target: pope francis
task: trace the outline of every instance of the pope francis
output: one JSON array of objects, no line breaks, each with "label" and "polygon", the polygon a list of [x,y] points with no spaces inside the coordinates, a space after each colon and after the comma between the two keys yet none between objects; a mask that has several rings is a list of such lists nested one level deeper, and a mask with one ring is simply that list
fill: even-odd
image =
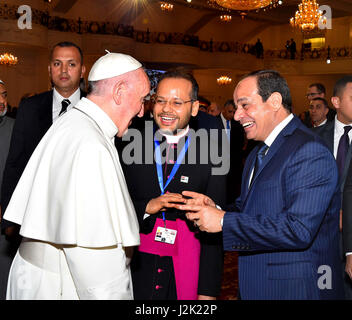
[{"label": "pope francis", "polygon": [[20,233],[23,239],[10,270],[7,292],[7,299],[133,299],[129,262],[129,254],[131,247],[139,245],[140,240],[136,214],[128,192],[114,143],[115,134],[120,137],[126,133],[133,116],[143,116],[143,102],[150,89],[149,81],[139,62],[130,56],[116,53],[109,53],[96,61],[91,70],[88,79],[89,85],[87,98],[82,98],[74,108],[61,116],[48,131],[34,152],[15,190],[5,213],[5,219],[9,220],[21,225]]}]

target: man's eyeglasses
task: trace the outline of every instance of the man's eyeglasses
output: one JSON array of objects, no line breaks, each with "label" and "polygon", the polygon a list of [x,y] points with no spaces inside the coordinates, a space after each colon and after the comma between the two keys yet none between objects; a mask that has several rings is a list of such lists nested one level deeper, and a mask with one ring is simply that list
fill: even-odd
[{"label": "man's eyeglasses", "polygon": [[157,98],[154,98],[154,103],[158,105],[160,105],[164,107],[168,102],[172,107],[177,108],[179,108],[183,106],[183,105],[187,103],[197,101],[192,99],[193,100],[184,101],[181,99],[177,99],[165,100],[159,97],[155,97]]}]

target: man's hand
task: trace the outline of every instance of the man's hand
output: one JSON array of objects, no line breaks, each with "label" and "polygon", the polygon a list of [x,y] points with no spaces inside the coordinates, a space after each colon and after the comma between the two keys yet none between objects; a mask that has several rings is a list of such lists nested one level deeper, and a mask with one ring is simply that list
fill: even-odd
[{"label": "man's hand", "polygon": [[186,202],[187,205],[198,205],[202,206],[202,205],[206,206],[210,206],[214,207],[216,206],[213,200],[209,197],[200,193],[189,191],[183,191],[182,194],[184,196],[189,197]]},{"label": "man's hand", "polygon": [[347,255],[346,258],[345,272],[347,273],[351,280],[352,280],[352,255]]},{"label": "man's hand", "polygon": [[159,212],[160,211],[164,211],[169,208],[175,208],[177,204],[184,203],[186,203],[186,199],[183,198],[181,194],[173,193],[167,193],[165,194],[160,196],[156,198],[150,200],[147,205],[146,208],[145,212],[148,214],[155,214]]},{"label": "man's hand", "polygon": [[176,208],[180,210],[186,211],[186,216],[189,220],[193,221],[196,226],[198,226],[201,231],[205,231],[210,233],[214,233],[222,231],[221,220],[225,216],[225,211],[209,206],[189,205],[176,205]]},{"label": "man's hand", "polygon": [[216,297],[202,295],[198,295],[198,300],[216,300]]}]

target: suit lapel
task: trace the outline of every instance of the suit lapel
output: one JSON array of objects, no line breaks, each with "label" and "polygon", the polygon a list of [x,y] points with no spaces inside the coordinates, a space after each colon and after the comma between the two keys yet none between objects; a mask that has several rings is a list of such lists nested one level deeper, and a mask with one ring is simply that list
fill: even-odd
[{"label": "suit lapel", "polygon": [[326,143],[328,147],[331,151],[333,154],[334,150],[334,137],[335,121],[331,121],[326,124],[326,130],[323,132],[322,137]]},{"label": "suit lapel", "polygon": [[[275,139],[263,160],[261,167],[257,171],[256,175],[251,182],[251,186],[248,190],[244,199],[243,204],[247,199],[248,195],[251,193],[258,178],[263,170],[270,161],[277,153],[280,149],[286,140],[288,136],[292,135],[293,133],[300,124],[300,119],[299,121],[295,116],[279,134]],[[251,165],[247,167],[246,178],[247,187],[248,185],[249,177],[255,162],[256,154],[259,147],[254,148],[255,154],[253,157]]]},{"label": "suit lapel", "polygon": [[52,115],[53,95],[53,91],[51,90],[44,96],[37,109],[39,121],[40,131],[45,133],[52,124]]}]

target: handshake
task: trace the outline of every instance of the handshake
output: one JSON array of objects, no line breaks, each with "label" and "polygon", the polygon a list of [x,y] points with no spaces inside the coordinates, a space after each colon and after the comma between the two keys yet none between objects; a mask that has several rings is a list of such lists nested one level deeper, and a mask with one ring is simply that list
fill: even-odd
[{"label": "handshake", "polygon": [[151,199],[147,204],[145,212],[148,214],[155,214],[161,211],[164,211],[171,208],[175,208],[186,212],[186,217],[193,222],[202,231],[213,233],[222,231],[222,220],[226,211],[218,209],[212,199],[205,195],[196,192],[188,191],[183,191],[182,194],[174,193],[166,193],[156,198]]}]

